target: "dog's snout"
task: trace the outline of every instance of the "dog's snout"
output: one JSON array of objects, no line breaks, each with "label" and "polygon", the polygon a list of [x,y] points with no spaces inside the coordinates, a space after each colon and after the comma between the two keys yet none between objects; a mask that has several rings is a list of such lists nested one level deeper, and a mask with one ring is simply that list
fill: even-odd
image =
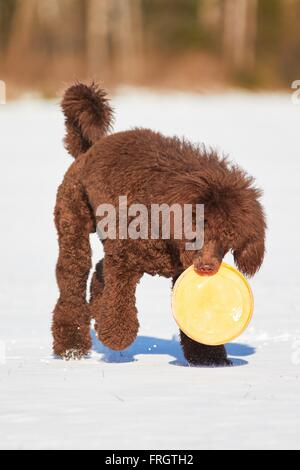
[{"label": "dog's snout", "polygon": [[196,256],[193,261],[194,268],[197,273],[204,276],[211,276],[217,274],[221,265],[224,254],[224,252],[221,246],[220,242],[212,240],[208,240],[200,252]]},{"label": "dog's snout", "polygon": [[200,270],[209,271],[213,271],[216,267],[216,265],[214,264],[203,264],[199,266]]},{"label": "dog's snout", "polygon": [[219,263],[213,263],[215,262],[210,263],[206,263],[196,262],[195,264],[194,262],[194,267],[195,271],[201,275],[213,275],[217,273],[219,268]]}]

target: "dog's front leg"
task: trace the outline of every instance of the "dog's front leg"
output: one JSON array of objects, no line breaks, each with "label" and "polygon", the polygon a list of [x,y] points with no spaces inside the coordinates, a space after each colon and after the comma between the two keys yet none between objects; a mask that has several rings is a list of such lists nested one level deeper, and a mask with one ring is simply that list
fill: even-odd
[{"label": "dog's front leg", "polygon": [[226,350],[224,346],[210,346],[204,345],[193,340],[186,335],[180,330],[180,339],[184,354],[185,357],[191,366],[202,366],[215,367],[228,366],[232,365],[231,361],[227,358],[227,354]]},{"label": "dog's front leg", "polygon": [[93,299],[91,306],[93,317],[97,319],[95,327],[99,338],[104,345],[114,350],[122,350],[130,346],[137,336],[139,325],[137,317],[137,312],[135,304],[135,298],[136,286],[143,274],[132,271],[126,263],[107,254],[104,259],[103,272],[104,270],[104,287],[102,295]]}]

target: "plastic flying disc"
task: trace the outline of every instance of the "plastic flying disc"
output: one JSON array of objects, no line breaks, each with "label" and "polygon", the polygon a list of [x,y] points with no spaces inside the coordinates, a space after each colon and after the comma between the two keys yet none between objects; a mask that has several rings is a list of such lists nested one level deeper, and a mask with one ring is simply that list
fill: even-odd
[{"label": "plastic flying disc", "polygon": [[202,276],[197,273],[192,266],[182,273],[176,282],[173,290],[172,307],[174,318],[182,331],[193,340],[206,345],[216,346],[226,344],[241,335],[248,326],[252,318],[254,306],[253,295],[249,284],[241,273],[223,262],[218,272],[215,276]]}]

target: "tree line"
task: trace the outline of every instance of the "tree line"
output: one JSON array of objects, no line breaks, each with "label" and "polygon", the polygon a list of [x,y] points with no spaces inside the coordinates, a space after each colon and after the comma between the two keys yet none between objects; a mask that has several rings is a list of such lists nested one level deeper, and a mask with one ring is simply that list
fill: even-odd
[{"label": "tree line", "polygon": [[[203,70],[206,63],[216,63],[226,79],[247,86],[283,86],[300,77],[300,31],[298,20],[300,13],[300,0],[0,0],[0,74],[13,79],[17,82],[51,87],[54,82],[72,79],[76,76],[100,76],[122,84],[150,80],[154,69],[157,77],[161,71],[179,58],[188,55],[196,62],[198,56]],[[188,72],[192,66],[190,63],[185,75],[188,83]]]}]

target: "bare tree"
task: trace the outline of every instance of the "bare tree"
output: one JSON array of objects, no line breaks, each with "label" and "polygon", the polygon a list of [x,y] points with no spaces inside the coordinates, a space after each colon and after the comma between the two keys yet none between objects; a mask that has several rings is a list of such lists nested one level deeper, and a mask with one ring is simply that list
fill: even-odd
[{"label": "bare tree", "polygon": [[221,19],[222,15],[222,0],[198,0],[198,15],[199,23],[204,25],[208,28],[213,31],[217,31],[220,26]]},{"label": "bare tree", "polygon": [[142,19],[141,0],[89,0],[88,7],[87,42],[88,69],[90,73],[98,74],[113,61],[115,65],[115,70],[125,78],[131,78],[136,72],[141,59],[142,35]]},{"label": "bare tree", "polygon": [[224,0],[224,29],[223,36],[225,57],[232,66],[239,69],[246,68],[251,68],[254,66],[256,57],[256,40],[257,18],[257,0]]},{"label": "bare tree", "polygon": [[[68,5],[69,0],[65,0],[59,4],[57,0],[47,1],[49,0],[19,0],[16,5],[11,30],[10,39],[7,56],[8,56],[8,61],[14,64],[14,68],[24,67],[24,62],[37,58],[49,62],[50,59],[44,49],[36,46],[41,38],[44,38],[44,43],[48,42],[48,45],[55,44],[55,39],[61,34],[62,29],[60,23],[60,5]],[[60,53],[57,50],[57,55]]]},{"label": "bare tree", "polygon": [[88,0],[87,13],[86,41],[87,45],[87,65],[89,74],[93,75],[101,73],[101,68],[104,68],[107,64],[109,56],[109,27],[110,5],[110,0]]},{"label": "bare tree", "polygon": [[18,0],[15,8],[15,12],[12,24],[11,31],[10,41],[8,51],[8,62],[14,61],[15,63],[19,58],[23,56],[24,52],[25,51],[30,49],[30,44],[32,36],[33,24],[35,16],[37,12],[38,6],[38,0],[25,0],[27,1]]},{"label": "bare tree", "polygon": [[142,24],[141,0],[117,0],[118,5],[117,5],[119,16],[118,24],[116,24],[115,35],[117,47],[117,53],[116,57],[121,76],[128,79],[133,79],[138,73],[141,65],[142,53],[142,44],[143,40],[142,33]]}]

